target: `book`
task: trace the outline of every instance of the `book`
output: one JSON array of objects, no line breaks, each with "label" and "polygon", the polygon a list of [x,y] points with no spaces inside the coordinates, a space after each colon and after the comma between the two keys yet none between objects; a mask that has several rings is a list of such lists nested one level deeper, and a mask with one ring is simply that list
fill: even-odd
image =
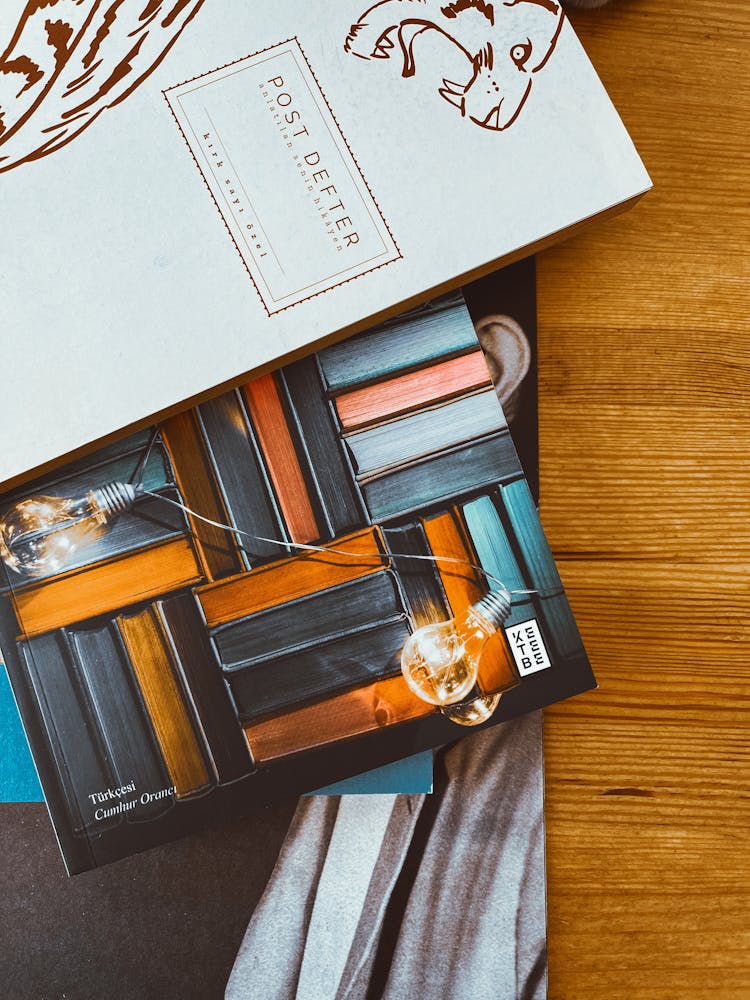
[{"label": "book", "polygon": [[8,433],[0,456],[0,483],[7,489],[128,430],[136,430],[315,349],[363,330],[634,203],[651,185],[629,137],[557,0],[446,4],[439,0],[340,1],[138,0],[125,4],[8,0],[0,8],[0,184],[6,240],[0,253],[0,306],[8,331],[0,415]]},{"label": "book", "polygon": [[336,407],[343,429],[351,430],[411,411],[426,403],[439,401],[490,384],[489,374],[482,352],[475,349],[471,353],[444,361],[361,389],[355,389],[336,398]]},{"label": "book", "polygon": [[273,375],[267,374],[245,385],[243,391],[253,425],[258,437],[268,471],[275,490],[290,539],[295,542],[308,542],[318,540],[321,535],[287,420],[283,410],[280,394]]},{"label": "book", "polygon": [[237,393],[227,393],[205,403],[196,409],[202,435],[212,462],[214,477],[223,499],[230,526],[258,537],[253,542],[242,536],[231,535],[240,555],[241,565],[235,568],[249,568],[258,561],[278,553],[278,548],[273,542],[288,540],[278,503],[272,490],[268,472],[264,464],[257,439],[248,421]]},{"label": "book", "polygon": [[504,429],[505,425],[499,417],[494,389],[490,387],[481,391],[462,396],[455,400],[432,407],[424,407],[393,422],[385,422],[368,429],[347,435],[345,439],[358,477],[372,476],[392,467],[406,463],[492,433]]},{"label": "book", "polygon": [[[361,477],[349,457],[348,434],[335,405],[341,395],[377,386],[368,363],[332,389],[323,358],[265,376],[208,404],[218,422],[205,421],[205,403],[175,426],[173,418],[121,446],[131,469],[131,486],[102,483],[106,460],[75,465],[75,489],[88,491],[81,502],[55,499],[54,489],[72,480],[65,469],[0,498],[0,569],[7,585],[0,597],[0,638],[4,659],[68,869],[74,874],[194,830],[214,818],[307,791],[458,738],[480,710],[489,725],[589,688],[595,682],[580,640],[560,643],[560,608],[543,602],[562,597],[533,508],[499,403],[488,420],[489,395],[476,413],[478,438],[472,435],[469,417],[455,422],[458,436],[446,443],[444,410],[453,404],[473,408],[477,390],[471,387],[445,402],[436,383],[431,394],[412,398],[411,410],[395,419],[375,417],[365,430],[395,436],[387,465]],[[412,677],[405,650],[451,619],[469,621],[480,608],[498,616],[479,659],[455,661],[463,681],[459,695],[441,706]],[[179,534],[157,543],[132,534],[128,550],[110,554],[99,547],[109,525],[147,499],[171,510],[174,496],[191,511],[180,511]],[[479,353],[465,346],[474,325],[462,300],[454,297],[435,308],[456,339],[442,335],[440,351],[423,360],[424,369]],[[238,509],[277,511],[279,535],[238,567],[239,541],[231,531]],[[322,536],[315,543],[294,543],[288,523],[289,503],[303,487]],[[164,486],[139,495],[137,472],[149,447],[162,461]],[[341,532],[334,535],[320,484],[329,479],[345,493]],[[297,461],[292,476],[278,467],[274,478],[271,427],[286,423],[281,452]],[[422,327],[424,310],[384,328],[407,353],[410,321]],[[92,544],[67,517],[94,506],[96,524]],[[144,740],[124,740],[120,711],[141,719]],[[24,517],[44,517],[49,507],[63,521],[24,535]],[[414,419],[422,429],[412,451],[401,452],[402,422]],[[91,796],[122,802],[124,809],[98,819]],[[90,636],[83,671],[67,637]],[[68,537],[78,546],[72,569],[60,558],[59,540]],[[201,523],[210,510],[216,535],[201,535]],[[241,536],[251,549],[258,528],[244,520],[251,537]],[[502,610],[502,585],[511,591],[509,612]],[[238,486],[245,464],[252,468],[247,487]],[[118,747],[116,769],[103,748]],[[311,402],[304,402],[303,372],[308,378]],[[98,667],[109,679],[86,679]],[[429,434],[431,413],[441,429]]]},{"label": "book", "polygon": [[515,451],[510,434],[506,431],[443,451],[368,480],[363,485],[363,494],[371,517],[377,519],[404,515],[464,493],[469,493],[513,475],[511,464]]},{"label": "book", "polygon": [[160,627],[160,620],[155,608],[147,608],[132,615],[119,615],[116,620],[116,625],[134,673],[170,779],[172,793],[177,800],[205,789],[212,781],[200,742],[200,735],[189,708],[189,703],[179,683],[165,635]]},{"label": "book", "polygon": [[403,614],[404,610],[399,598],[398,583],[393,573],[385,570],[367,577],[320,590],[295,600],[282,599],[279,604],[212,629],[211,636],[224,670],[229,671],[244,665],[282,654],[287,655],[302,647],[323,641],[331,635],[332,629],[348,632],[364,628],[376,621]]},{"label": "book", "polygon": [[240,723],[247,724],[257,719],[281,714],[285,709],[325,701],[346,690],[359,689],[379,678],[399,674],[399,654],[410,633],[406,615],[392,621],[382,620],[368,628],[344,632],[298,650],[293,655],[257,662],[233,672],[228,679]]},{"label": "book", "polygon": [[[317,356],[310,356],[284,367],[278,374],[278,383],[285,393],[286,407],[296,431],[296,440],[306,460],[306,468],[312,480],[327,535],[332,538],[349,532],[362,522],[364,512],[362,499],[356,484],[352,479],[351,471],[326,391]],[[318,474],[316,470],[324,470],[326,474]]]},{"label": "book", "polygon": [[[423,521],[424,532],[431,552],[438,557],[436,564],[442,585],[453,616],[458,617],[481,598],[483,589],[481,573],[471,567],[478,565],[479,557],[472,547],[458,510],[454,509]],[[516,678],[511,656],[506,644],[500,635],[496,634],[491,637],[479,663],[477,686],[484,694],[491,694],[515,686]]]}]

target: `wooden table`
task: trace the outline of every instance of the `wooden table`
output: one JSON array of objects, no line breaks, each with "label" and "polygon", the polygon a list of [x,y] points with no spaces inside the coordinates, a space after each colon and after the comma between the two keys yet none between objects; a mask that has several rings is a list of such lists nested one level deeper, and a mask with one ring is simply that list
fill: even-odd
[{"label": "wooden table", "polygon": [[600,690],[546,712],[550,975],[550,998],[652,1000],[750,997],[748,746],[750,529],[750,354],[748,285],[750,146],[747,110],[749,7],[745,0],[674,2],[617,0],[603,10],[572,14],[572,21],[640,150],[656,188],[634,210],[540,256],[538,268],[542,516],[599,680]]}]

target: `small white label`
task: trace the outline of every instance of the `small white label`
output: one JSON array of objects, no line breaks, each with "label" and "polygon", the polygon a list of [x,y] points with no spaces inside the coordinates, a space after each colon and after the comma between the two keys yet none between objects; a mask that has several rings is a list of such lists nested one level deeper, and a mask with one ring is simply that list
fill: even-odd
[{"label": "small white label", "polygon": [[522,677],[550,667],[551,663],[536,619],[534,618],[504,629],[511,648],[518,671]]}]

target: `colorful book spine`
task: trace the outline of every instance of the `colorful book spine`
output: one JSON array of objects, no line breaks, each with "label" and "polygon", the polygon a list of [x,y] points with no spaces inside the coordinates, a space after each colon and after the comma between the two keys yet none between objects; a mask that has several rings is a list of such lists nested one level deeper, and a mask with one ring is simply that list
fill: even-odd
[{"label": "colorful book spine", "polygon": [[195,721],[187,707],[185,696],[177,677],[168,645],[160,621],[151,607],[136,614],[118,616],[116,622],[136,678],[177,798],[183,798],[208,787],[214,781],[206,762],[204,751],[197,734]]},{"label": "colorful book spine", "polygon": [[357,476],[365,478],[396,466],[409,463],[433,453],[445,450],[504,430],[507,426],[493,389],[489,388],[440,405],[427,407],[403,417],[345,436]]},{"label": "colorful book spine", "polygon": [[292,710],[281,715],[246,727],[245,734],[254,759],[260,763],[269,762],[292,755],[321,748],[341,740],[372,733],[384,728],[437,714],[437,709],[412,693],[401,675],[387,678],[316,704]]},{"label": "colorful book spine", "polygon": [[211,764],[220,783],[231,782],[249,773],[253,765],[222,675],[221,667],[215,655],[197,603],[192,594],[182,594],[159,602],[154,606],[172,650],[175,666],[179,672],[205,742],[210,751]]},{"label": "colorful book spine", "polygon": [[296,651],[293,657],[284,656],[258,662],[227,675],[229,684],[241,723],[246,723],[308,703],[326,700],[345,691],[400,673],[400,652],[410,633],[406,619],[403,615],[394,620],[375,625],[369,628],[338,636]]},{"label": "colorful book spine", "polygon": [[346,452],[340,437],[331,404],[326,395],[317,356],[310,356],[287,366],[278,373],[279,386],[284,394],[286,409],[305,457],[305,468],[316,494],[328,538],[334,538],[366,525],[365,511]]},{"label": "colorful book spine", "polygon": [[[186,534],[188,529],[187,521],[181,511],[155,498],[143,497],[133,509],[122,514],[110,524],[100,537],[80,549],[65,565],[65,573],[88,566]],[[120,443],[121,455],[110,446],[106,460],[96,463],[95,474],[98,482],[128,482],[136,470],[150,435],[146,435],[146,440],[141,450],[132,450],[131,439]],[[91,488],[92,474],[81,469],[77,474],[41,480],[32,487],[26,486],[17,499],[34,494],[75,497],[86,495]],[[158,445],[151,452],[143,472],[143,485],[148,489],[176,500],[172,476],[163,449]],[[58,576],[58,571],[51,570],[35,578],[39,582]],[[15,494],[3,499],[3,508],[15,502]],[[143,437],[139,435],[136,440],[140,445]]]},{"label": "colorful book spine", "polygon": [[443,621],[449,616],[446,598],[435,563],[427,559],[413,557],[431,555],[424,529],[421,524],[415,523],[404,527],[384,529],[383,533],[404,595],[406,605],[415,629],[431,623]]},{"label": "colorful book spine", "polygon": [[249,572],[199,588],[197,593],[206,623],[211,628],[342,583],[369,575],[384,568],[382,537],[378,528],[372,527],[335,541],[329,548],[342,551],[344,555],[333,551],[307,553],[263,566]]},{"label": "colorful book spine", "polygon": [[[510,591],[527,591],[529,587],[520,567],[510,540],[495,505],[489,496],[483,496],[463,506],[462,513],[472,544],[481,565],[491,576],[487,578],[488,590],[499,589],[498,579]],[[533,617],[533,606],[530,595],[522,593],[513,594],[512,611],[505,625],[510,625]]]},{"label": "colorful book spine", "polygon": [[[87,705],[81,696],[73,666],[66,654],[60,634],[52,633],[30,642],[20,642],[18,647],[23,667],[54,767],[54,775],[59,783],[67,822],[74,835],[81,836],[94,822],[94,811],[88,797],[93,792],[111,787],[111,775],[107,768],[103,748],[95,739],[96,730]],[[50,772],[45,772],[45,785],[51,784],[54,780]],[[105,821],[104,829],[112,827],[113,820]],[[120,822],[118,815],[113,822]]]},{"label": "colorful book spine", "polygon": [[[196,411],[212,463],[214,475],[222,493],[223,504],[229,516],[229,525],[254,537],[241,536],[235,541],[246,569],[266,560],[277,558],[285,550],[273,542],[287,542],[288,536],[282,525],[281,515],[267,475],[257,442],[249,426],[237,393],[227,393],[199,406]],[[273,540],[268,542],[259,538]]]},{"label": "colorful book spine", "polygon": [[435,402],[457,396],[491,384],[486,362],[481,351],[475,350],[470,353],[378,383],[351,391],[336,397],[335,404],[341,426],[346,430],[353,430],[388,419]]},{"label": "colorful book spine", "polygon": [[[168,773],[127,657],[112,622],[97,628],[64,630],[62,634],[79,681],[79,689],[92,711],[96,735],[103,746],[113,785],[123,786],[133,781],[137,789],[155,791],[169,785]],[[149,820],[165,811],[165,800],[155,800],[125,817],[137,821]]]},{"label": "colorful book spine", "polygon": [[411,369],[424,367],[440,359],[476,349],[476,335],[462,298],[452,297],[428,305],[403,316],[396,321],[324,349],[318,354],[328,391],[340,392],[356,385],[380,380]]},{"label": "colorful book spine", "polygon": [[260,660],[281,655],[292,656],[296,650],[325,640],[334,630],[353,631],[368,627],[380,620],[388,620],[404,614],[397,580],[393,572],[387,570],[352,581],[289,601],[213,629],[212,638],[220,663],[229,671]]},{"label": "colorful book spine", "polygon": [[[159,789],[168,785],[167,773],[127,664],[118,649],[111,628],[107,626],[101,629],[70,634],[58,631],[19,644],[21,659],[52,754],[56,777],[62,792],[68,819],[75,834],[106,830],[122,822],[126,814],[115,809],[100,813],[97,794],[134,781],[136,787]],[[172,802],[162,799],[148,805],[139,818],[152,819],[170,807]],[[116,806],[116,801],[103,800],[104,807]]]},{"label": "colorful book spine", "polygon": [[229,524],[229,514],[221,496],[206,443],[202,434],[197,410],[190,410],[170,418],[161,425],[161,435],[171,459],[182,501],[191,509],[202,514],[201,519],[189,514],[188,519],[193,540],[207,579],[212,580],[238,571],[243,565],[238,549],[236,536],[207,521]]},{"label": "colorful book spine", "polygon": [[116,612],[118,609],[153,599],[165,593],[202,582],[204,577],[191,542],[184,536],[95,565],[84,571],[77,571],[40,584],[32,584],[14,591],[14,607],[19,624],[27,636],[32,637],[78,621]]},{"label": "colorful book spine", "polygon": [[304,543],[318,540],[322,533],[316,517],[295,446],[286,418],[278,386],[272,373],[254,380],[243,387],[243,393],[288,532],[292,541]]},{"label": "colorful book spine", "polygon": [[503,432],[480,441],[431,456],[383,475],[362,482],[362,492],[372,520],[378,522],[420,511],[431,506],[448,503],[457,498],[488,488],[520,472],[517,456],[509,432]]},{"label": "colorful book spine", "polygon": [[583,646],[577,626],[527,484],[523,479],[501,488],[500,495],[503,506],[518,543],[521,559],[531,586],[540,592],[536,602],[555,651],[562,657],[583,654]]},{"label": "colorful book spine", "polygon": [[[480,565],[479,558],[472,548],[464,527],[455,511],[450,511],[424,521],[424,528],[431,551],[438,559],[437,565],[453,618],[459,618],[486,593],[488,588],[483,576],[473,569],[471,565]],[[489,639],[480,659],[477,683],[480,693],[485,694],[503,691],[515,685],[518,679],[503,633],[497,632]]]}]

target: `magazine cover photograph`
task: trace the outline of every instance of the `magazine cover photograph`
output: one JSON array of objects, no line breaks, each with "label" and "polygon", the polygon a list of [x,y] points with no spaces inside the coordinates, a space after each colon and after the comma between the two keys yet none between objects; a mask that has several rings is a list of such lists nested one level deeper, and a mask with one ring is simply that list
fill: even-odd
[{"label": "magazine cover photograph", "polygon": [[269,803],[455,739],[469,727],[506,719],[592,687],[593,677],[463,297],[452,296],[309,356],[100,451],[1,500],[0,555],[6,583],[0,602],[2,651],[67,867],[74,874],[176,836],[234,809]]},{"label": "magazine cover photograph", "polygon": [[[445,745],[434,755],[425,752],[324,789],[331,793],[282,802],[107,867],[66,880],[46,815],[35,801],[42,797],[8,690],[1,701],[6,739],[0,762],[0,845],[14,874],[0,902],[0,917],[8,928],[8,948],[0,961],[1,978],[15,996],[32,998],[50,983],[75,998],[117,991],[127,975],[129,996],[142,998],[179,992],[182,997],[298,997],[398,995],[431,996],[438,992],[455,997],[490,988],[533,1000],[546,995],[546,954],[542,734],[541,712],[532,712],[503,725]],[[466,288],[467,303],[533,496],[538,497],[534,263],[525,260]],[[440,893],[440,917],[426,902]],[[106,946],[108,963],[91,960]],[[149,945],[156,934],[162,944],[157,954]],[[463,940],[459,955],[447,945]],[[60,951],[61,935],[70,944]]]}]

